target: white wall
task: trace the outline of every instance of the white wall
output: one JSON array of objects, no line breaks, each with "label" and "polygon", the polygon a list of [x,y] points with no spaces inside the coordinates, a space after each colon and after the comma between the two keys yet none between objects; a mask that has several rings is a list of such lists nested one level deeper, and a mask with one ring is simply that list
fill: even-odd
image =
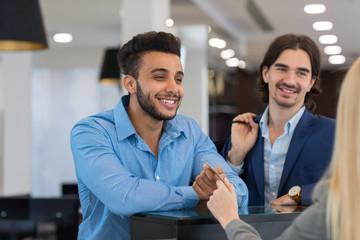
[{"label": "white wall", "polygon": [[73,159],[70,147],[70,132],[74,124],[80,119],[107,109],[113,108],[117,103],[120,97],[118,88],[115,86],[103,86],[98,83],[98,68],[83,68],[37,68],[33,70],[31,99],[32,105],[32,174],[33,178],[31,195],[35,197],[46,197],[61,196],[61,183],[76,183],[76,177]]},{"label": "white wall", "polygon": [[0,53],[0,107],[1,117],[0,126],[1,130],[0,164],[0,196],[20,195],[29,193],[31,184],[31,159],[30,157],[31,149],[30,104],[31,72],[31,67],[32,55],[27,52],[16,52],[12,53]]},{"label": "white wall", "polygon": [[207,25],[190,25],[188,26],[179,27],[177,35],[182,39],[182,44],[185,48],[186,52],[184,55],[184,71],[185,75],[183,83],[184,89],[184,97],[180,108],[179,109],[179,113],[192,117],[199,125],[204,132],[208,135],[209,133],[209,102],[208,79],[208,53],[207,44],[208,40]]}]

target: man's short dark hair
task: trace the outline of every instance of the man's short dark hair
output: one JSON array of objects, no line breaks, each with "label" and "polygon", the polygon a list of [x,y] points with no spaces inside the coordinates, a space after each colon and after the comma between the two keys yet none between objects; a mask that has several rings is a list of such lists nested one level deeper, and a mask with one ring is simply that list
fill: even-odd
[{"label": "man's short dark hair", "polygon": [[259,94],[259,101],[267,105],[269,101],[269,93],[268,84],[263,81],[262,71],[264,67],[270,68],[271,65],[276,61],[283,51],[290,49],[295,50],[300,49],[306,52],[310,58],[312,78],[315,78],[315,82],[313,86],[310,91],[305,95],[305,99],[304,104],[310,111],[314,111],[316,106],[312,97],[321,94],[320,81],[320,52],[313,40],[308,37],[304,35],[288,34],[277,37],[273,42],[272,42],[264,57],[263,61],[260,66],[259,73],[259,77],[257,80],[257,85],[256,89]]},{"label": "man's short dark hair", "polygon": [[158,32],[152,31],[141,34],[135,36],[129,41],[119,50],[117,58],[121,73],[126,75],[130,75],[136,79],[138,78],[139,70],[141,63],[141,59],[144,54],[150,51],[157,51],[165,53],[169,53],[174,54],[180,57],[181,42],[179,38],[170,33],[162,32]]}]

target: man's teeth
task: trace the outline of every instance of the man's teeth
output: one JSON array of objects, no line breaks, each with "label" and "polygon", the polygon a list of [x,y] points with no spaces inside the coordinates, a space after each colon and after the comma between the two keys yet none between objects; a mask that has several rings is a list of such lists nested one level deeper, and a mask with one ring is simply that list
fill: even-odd
[{"label": "man's teeth", "polygon": [[173,104],[176,102],[173,100],[166,100],[162,99],[161,101],[163,101],[165,103],[169,104]]},{"label": "man's teeth", "polygon": [[286,89],[281,89],[285,92],[290,93],[294,93],[295,91],[288,90]]}]

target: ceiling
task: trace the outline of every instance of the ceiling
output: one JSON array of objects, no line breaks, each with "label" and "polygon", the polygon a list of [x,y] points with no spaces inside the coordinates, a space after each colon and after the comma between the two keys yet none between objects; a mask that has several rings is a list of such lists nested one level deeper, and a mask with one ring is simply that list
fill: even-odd
[{"label": "ceiling", "polygon": [[[346,67],[360,56],[360,32],[356,26],[360,21],[360,0],[319,0],[315,3],[324,3],[326,7],[326,13],[315,15],[306,15],[303,9],[305,5],[314,2],[309,0],[298,0],[294,1],[284,0],[171,0],[171,14],[176,26],[195,24],[206,24],[213,29],[208,38],[216,36],[227,41],[227,46],[234,49],[238,58],[244,60],[249,68],[257,69],[268,46],[272,39],[281,34],[290,33],[299,33],[309,35],[322,50],[324,46],[318,42],[318,37],[323,34],[336,34],[339,38],[337,45],[342,46],[342,53],[347,59],[344,65],[330,65],[327,60],[327,56],[323,53],[323,68],[330,68]],[[68,49],[75,53],[79,49],[101,49],[111,46],[119,46],[120,22],[119,12],[122,0],[40,0],[44,20],[51,51],[64,51]],[[57,44],[51,41],[51,36],[57,32],[67,32],[73,34],[75,40],[70,44]],[[332,30],[326,32],[317,32],[311,28],[314,21],[327,20],[332,22],[334,26]],[[220,50],[211,48],[210,58],[219,58]],[[252,10],[248,10],[251,4]]]}]

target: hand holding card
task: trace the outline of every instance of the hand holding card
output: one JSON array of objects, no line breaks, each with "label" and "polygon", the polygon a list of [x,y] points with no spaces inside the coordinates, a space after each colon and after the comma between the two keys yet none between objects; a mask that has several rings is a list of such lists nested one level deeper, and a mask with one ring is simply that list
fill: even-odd
[{"label": "hand holding card", "polygon": [[211,166],[204,160],[203,160],[205,164],[209,167],[211,171],[217,175],[222,182],[224,182],[224,180],[216,170],[217,169],[215,169]]}]

